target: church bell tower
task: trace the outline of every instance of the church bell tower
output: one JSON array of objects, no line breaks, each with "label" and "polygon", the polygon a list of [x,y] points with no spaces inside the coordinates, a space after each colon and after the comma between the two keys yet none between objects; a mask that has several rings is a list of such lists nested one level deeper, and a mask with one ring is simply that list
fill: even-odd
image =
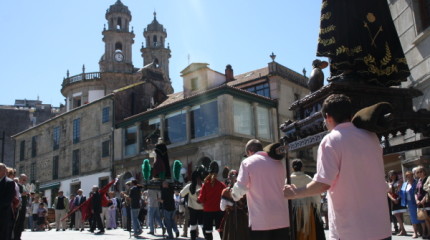
[{"label": "church bell tower", "polygon": [[128,8],[119,0],[117,0],[115,4],[111,5],[106,11],[105,17],[108,22],[108,27],[103,29],[103,40],[105,44],[105,51],[99,63],[101,73],[102,72],[132,73],[133,69],[132,58],[132,45],[134,42],[135,33],[129,31],[129,24],[132,18],[131,13]]},{"label": "church bell tower", "polygon": [[156,14],[154,11],[154,19],[145,29],[143,33],[144,37],[146,41],[146,47],[142,46],[141,50],[144,61],[144,66],[153,63],[156,68],[160,68],[164,73],[170,81],[169,72],[169,60],[171,56],[171,52],[169,46],[165,47],[165,40],[167,37],[167,33],[162,24],[159,23],[156,18]]}]

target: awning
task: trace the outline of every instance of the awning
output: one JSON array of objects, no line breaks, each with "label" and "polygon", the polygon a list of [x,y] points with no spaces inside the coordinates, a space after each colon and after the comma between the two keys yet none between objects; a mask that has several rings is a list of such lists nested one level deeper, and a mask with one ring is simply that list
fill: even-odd
[{"label": "awning", "polygon": [[49,183],[43,184],[39,186],[39,190],[43,190],[55,188],[60,186],[62,184],[59,182],[51,182],[53,183]]}]

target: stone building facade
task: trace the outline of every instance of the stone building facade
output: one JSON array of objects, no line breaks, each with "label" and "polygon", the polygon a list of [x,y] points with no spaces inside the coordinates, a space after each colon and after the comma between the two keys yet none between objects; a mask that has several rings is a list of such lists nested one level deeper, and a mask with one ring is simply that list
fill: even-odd
[{"label": "stone building facade", "polygon": [[[110,178],[111,157],[112,119],[113,99],[112,94],[78,108],[71,110],[34,127],[28,129],[13,136],[16,142],[15,155],[15,160],[16,168],[19,173],[27,173],[31,182],[37,185],[40,192],[44,192],[45,196],[51,196],[51,201],[55,196],[59,189],[62,189],[67,197],[71,192],[76,193],[76,189],[83,188],[87,193],[92,185],[102,184]],[[81,178],[89,175],[103,173],[98,179],[87,179],[83,182]],[[71,183],[66,185],[66,180]]]},{"label": "stone building facade", "polygon": [[0,106],[0,161],[11,167],[15,167],[14,159],[15,143],[11,137],[11,136],[28,128],[41,123],[49,119],[58,114],[58,108],[54,108],[49,104],[43,104],[43,101],[38,100],[16,99],[14,105],[6,105]]},{"label": "stone building facade", "polygon": [[[306,86],[307,78],[272,60],[266,67],[235,76],[232,67],[228,64],[225,70],[225,74],[210,69],[206,63],[192,63],[182,71],[184,91],[168,95],[167,100],[152,109],[130,117],[116,124],[118,129],[122,129],[121,135],[115,135],[115,154],[114,167],[116,172],[126,173],[123,181],[133,177],[142,180],[142,173],[141,166],[144,159],[148,159],[152,162],[155,156],[153,149],[157,141],[166,143],[171,164],[176,160],[180,160],[187,170],[188,174],[205,158],[218,162],[221,167],[227,166],[234,169],[238,169],[245,153],[244,146],[249,139],[256,138],[261,140],[264,145],[277,141],[281,136],[278,128],[281,121],[294,118],[294,113],[288,110],[288,104],[307,95],[309,91]],[[311,168],[315,161],[311,153],[305,160]]]},{"label": "stone building facade", "polygon": [[[401,87],[406,88],[412,87],[419,90],[424,94],[414,99],[414,110],[425,109],[430,110],[430,36],[430,0],[406,0],[404,1],[388,1],[394,23],[396,27],[411,73],[408,81],[403,83]],[[424,148],[392,155],[385,157],[386,165],[387,170],[393,169],[398,170],[409,170],[418,165],[421,164],[428,168],[430,165],[430,147]],[[399,136],[390,141],[393,145],[401,143],[414,141],[423,139],[422,134],[416,134],[412,131],[408,131],[405,136]]]}]

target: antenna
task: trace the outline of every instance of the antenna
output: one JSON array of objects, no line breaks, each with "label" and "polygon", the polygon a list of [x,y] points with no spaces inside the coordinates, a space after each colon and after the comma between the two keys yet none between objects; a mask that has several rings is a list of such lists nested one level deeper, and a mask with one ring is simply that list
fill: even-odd
[{"label": "antenna", "polygon": [[190,55],[189,53],[187,57],[188,59],[188,66],[190,63]]}]

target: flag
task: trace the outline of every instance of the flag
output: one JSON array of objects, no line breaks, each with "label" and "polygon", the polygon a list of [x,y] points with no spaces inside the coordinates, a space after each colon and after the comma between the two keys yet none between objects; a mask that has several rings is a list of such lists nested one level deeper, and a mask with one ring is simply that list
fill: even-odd
[{"label": "flag", "polygon": [[[61,221],[65,220],[66,219],[72,214],[78,210],[81,210],[82,216],[82,221],[86,221],[91,215],[92,205],[92,197],[89,197],[86,201],[79,206],[70,211]],[[106,195],[110,187],[118,181],[118,178],[116,178],[114,179],[101,189],[99,189],[99,192],[102,197],[102,204],[103,202],[104,201],[108,202]]]}]

